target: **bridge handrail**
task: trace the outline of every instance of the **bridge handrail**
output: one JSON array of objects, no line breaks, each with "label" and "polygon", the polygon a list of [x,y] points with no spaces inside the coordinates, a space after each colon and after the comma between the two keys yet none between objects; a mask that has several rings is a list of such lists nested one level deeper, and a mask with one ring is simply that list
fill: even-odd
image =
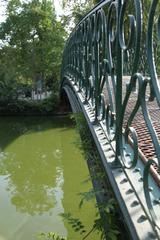
[{"label": "bridge handrail", "polygon": [[[95,119],[94,123],[99,122],[105,123],[107,135],[111,142],[116,141],[116,154],[114,162],[115,167],[130,168],[136,169],[138,161],[143,161],[145,165],[143,176],[143,189],[153,225],[160,230],[159,217],[157,212],[155,212],[154,205],[156,201],[160,203],[160,199],[152,199],[149,183],[150,172],[160,188],[160,88],[160,84],[158,74],[160,71],[160,63],[158,56],[160,53],[159,45],[160,35],[160,16],[158,12],[160,8],[160,2],[153,0],[150,4],[140,0],[128,1],[130,0],[106,0],[96,5],[80,22],[75,28],[71,34],[68,40],[64,51],[62,73],[62,80],[66,78],[71,79],[78,87],[85,97],[85,101],[88,101],[94,112]],[[131,154],[126,152],[127,146],[132,146],[133,151]],[[145,137],[142,136],[144,130]]]}]

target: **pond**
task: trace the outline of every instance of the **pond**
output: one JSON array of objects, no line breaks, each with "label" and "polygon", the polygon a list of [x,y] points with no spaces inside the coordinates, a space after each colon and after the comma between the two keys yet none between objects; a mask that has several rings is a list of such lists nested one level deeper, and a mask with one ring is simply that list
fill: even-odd
[{"label": "pond", "polygon": [[[89,201],[83,204],[82,208],[78,207],[82,197],[81,193],[89,191],[92,187],[91,183],[89,180],[89,174],[83,153],[79,147],[80,138],[73,123],[69,117],[31,117],[27,118],[21,117],[1,117],[0,120],[0,209],[0,240],[36,240],[41,232],[55,232],[65,237],[69,240],[78,240],[83,238],[87,232],[91,230],[95,217],[96,212],[95,205],[95,201]],[[82,228],[83,234],[81,235],[73,223],[74,219],[79,219],[82,223]],[[94,232],[88,239],[96,240],[100,238]],[[70,224],[64,216],[61,216],[70,213]]]}]

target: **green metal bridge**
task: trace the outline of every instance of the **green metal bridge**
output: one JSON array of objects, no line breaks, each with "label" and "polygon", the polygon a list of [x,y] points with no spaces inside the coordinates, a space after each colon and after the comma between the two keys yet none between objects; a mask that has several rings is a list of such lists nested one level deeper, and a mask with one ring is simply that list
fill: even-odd
[{"label": "green metal bridge", "polygon": [[104,168],[117,200],[125,222],[130,233],[132,239],[139,239],[143,240],[152,239],[160,239],[160,82],[159,78],[160,72],[160,1],[156,0],[149,1],[133,0],[105,0],[96,5],[80,22],[75,28],[71,34],[66,44],[63,57],[62,76],[62,81],[61,90],[68,96],[73,112],[83,112],[100,155],[102,164]]}]

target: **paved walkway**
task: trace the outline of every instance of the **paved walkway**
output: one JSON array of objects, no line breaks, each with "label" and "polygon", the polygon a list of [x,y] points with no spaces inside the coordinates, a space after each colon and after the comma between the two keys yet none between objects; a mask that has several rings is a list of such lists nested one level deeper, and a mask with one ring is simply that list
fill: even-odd
[{"label": "paved walkway", "polygon": [[[138,136],[139,153],[141,157],[144,162],[148,161],[150,159],[157,159],[152,139],[146,124],[145,120],[141,107],[140,108],[136,114],[131,125],[136,131]],[[160,143],[160,109],[157,104],[156,100],[152,101],[149,100],[149,89],[147,89],[148,100],[146,100],[147,106],[147,107],[152,124],[156,132],[159,141]],[[134,91],[135,92],[132,92],[128,102],[126,111],[125,112],[124,121],[123,125],[125,130],[125,128],[127,123],[135,106],[137,100],[137,96],[138,92]],[[123,77],[123,88],[122,86],[123,92],[123,99],[124,99],[126,92],[126,84],[128,84],[130,80],[130,76],[127,76]],[[158,167],[154,166],[156,176],[158,172],[158,180],[160,186],[160,173],[157,168]],[[108,104],[109,103],[109,99],[106,89],[104,96],[105,94],[106,103]],[[112,86],[111,91],[113,91],[113,87]]]}]

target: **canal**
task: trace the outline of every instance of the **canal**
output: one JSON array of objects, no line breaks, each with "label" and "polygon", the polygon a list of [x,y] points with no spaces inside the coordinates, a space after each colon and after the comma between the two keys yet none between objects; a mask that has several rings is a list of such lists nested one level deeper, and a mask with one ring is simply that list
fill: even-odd
[{"label": "canal", "polygon": [[[65,237],[69,240],[80,240],[92,228],[96,212],[94,200],[86,202],[80,209],[79,204],[82,198],[81,193],[89,191],[92,187],[90,181],[87,181],[89,174],[82,150],[79,147],[80,138],[73,123],[69,117],[31,117],[27,118],[21,117],[1,117],[0,120],[0,240],[36,240],[41,232],[55,232]],[[73,221],[68,222],[62,215],[70,213],[70,218],[82,221],[82,230],[85,231],[81,236],[79,230],[75,227]],[[94,232],[88,239],[96,240],[100,238]]]}]

